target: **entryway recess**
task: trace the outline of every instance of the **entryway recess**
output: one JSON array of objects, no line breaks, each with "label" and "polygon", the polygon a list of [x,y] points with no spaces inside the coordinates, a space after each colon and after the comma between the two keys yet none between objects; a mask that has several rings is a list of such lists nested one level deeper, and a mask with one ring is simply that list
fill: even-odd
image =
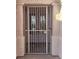
[{"label": "entryway recess", "polygon": [[51,51],[51,44],[52,30],[52,10],[51,6],[27,6],[25,7],[24,8],[24,15],[25,19],[24,22],[24,26],[25,40],[25,53],[30,54],[49,54]]}]

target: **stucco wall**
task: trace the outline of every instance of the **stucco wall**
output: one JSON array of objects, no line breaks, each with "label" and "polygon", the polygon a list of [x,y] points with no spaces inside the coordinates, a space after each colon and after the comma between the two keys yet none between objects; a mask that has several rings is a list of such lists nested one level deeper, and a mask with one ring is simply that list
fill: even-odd
[{"label": "stucco wall", "polygon": [[24,42],[23,29],[23,6],[21,5],[16,5],[16,52],[17,50],[16,55],[19,56],[23,56],[24,54]]},{"label": "stucco wall", "polygon": [[[16,41],[16,55],[19,56],[23,56],[24,54],[24,50],[25,52],[24,47],[24,43],[25,39],[24,41],[23,30],[23,5],[26,4],[52,4],[52,0],[15,0],[17,1],[16,6],[16,33],[17,31],[16,36],[17,34]],[[59,38],[62,36],[60,36],[61,32],[60,31],[60,26],[62,25],[59,25],[59,21],[57,20],[56,19],[56,14],[58,11],[57,6],[55,5],[53,5],[53,17],[52,15],[53,19],[52,18],[53,22],[53,26],[52,24],[53,30],[52,43],[52,55],[57,55],[61,56],[61,47],[60,49],[61,45],[60,42],[61,44],[61,39],[59,42]],[[60,44],[60,45],[59,46],[59,44]]]},{"label": "stucco wall", "polygon": [[56,3],[54,6],[53,4],[53,23],[52,27],[53,25],[53,30],[52,43],[52,55],[58,55],[61,59],[62,57],[62,21],[61,21],[57,19],[56,18],[56,14],[60,12],[59,11],[60,7],[59,9],[60,5],[59,7]]},{"label": "stucco wall", "polygon": [[15,2],[19,3],[28,4],[51,4],[52,2],[52,0],[18,0]]}]

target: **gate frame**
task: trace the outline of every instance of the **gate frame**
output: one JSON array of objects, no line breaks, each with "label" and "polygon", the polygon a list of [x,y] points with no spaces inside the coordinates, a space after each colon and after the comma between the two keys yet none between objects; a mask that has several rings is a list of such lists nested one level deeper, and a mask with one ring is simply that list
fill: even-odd
[{"label": "gate frame", "polygon": [[[23,8],[24,6],[24,8],[27,7],[27,11],[29,11],[29,7],[46,7],[46,31],[45,29],[46,33],[46,53],[24,53],[27,54],[48,54],[48,43],[47,45],[48,41],[47,37],[48,33],[47,35],[48,27],[48,21],[47,23],[48,17],[48,6],[51,6],[51,4],[40,4],[42,5],[34,4],[24,4]],[[29,27],[29,20],[28,23],[28,30],[23,29],[25,30],[23,32],[27,31],[28,32],[28,36],[29,36],[29,30],[30,32]],[[30,48],[28,48],[28,52],[30,52]],[[31,38],[28,37],[28,40],[30,43],[29,39]],[[26,13],[29,14],[29,12]],[[25,19],[24,17],[24,22],[25,20]],[[30,47],[30,45],[27,46]],[[25,15],[24,13],[24,15],[25,18]],[[27,21],[29,18],[28,16],[28,18]],[[24,25],[23,28],[25,25],[24,23]],[[25,12],[25,10],[23,11]],[[53,6],[52,5],[52,7],[53,7]],[[53,23],[53,22],[52,21],[52,23]],[[35,31],[35,30],[34,29],[34,31]],[[38,31],[38,30],[37,29],[37,31]],[[40,29],[40,31],[41,31],[41,30]],[[51,44],[52,44],[52,43],[51,42]],[[26,49],[25,48],[25,50],[26,50]],[[51,49],[51,51],[52,51],[52,50]]]}]

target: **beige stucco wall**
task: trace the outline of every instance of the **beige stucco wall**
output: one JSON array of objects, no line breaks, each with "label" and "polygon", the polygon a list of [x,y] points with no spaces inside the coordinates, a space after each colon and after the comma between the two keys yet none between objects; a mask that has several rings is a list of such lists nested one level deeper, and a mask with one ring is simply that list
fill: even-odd
[{"label": "beige stucco wall", "polygon": [[24,54],[24,42],[23,29],[23,6],[21,5],[16,5],[16,52],[17,50],[16,55],[19,56],[23,56]]},{"label": "beige stucco wall", "polygon": [[26,4],[51,4],[52,2],[52,0],[18,0],[15,2],[19,3]]},{"label": "beige stucco wall", "polygon": [[[19,56],[23,56],[24,54],[24,50],[25,52],[24,47],[24,43],[25,39],[24,41],[23,30],[23,5],[26,4],[52,4],[52,1],[54,0],[15,0],[17,1],[16,4],[16,33],[17,31],[16,36],[16,55]],[[59,50],[60,46],[59,47],[60,42],[59,44],[59,38],[61,42],[61,34],[60,30],[61,32],[60,28],[61,24],[60,25],[61,22],[57,20],[56,19],[56,12],[57,14],[59,10],[58,9],[57,5],[53,5],[53,17],[52,15],[53,19],[52,18],[53,22],[53,26],[52,24],[53,30],[52,43],[52,55],[58,55],[62,54],[58,51],[61,51]]]},{"label": "beige stucco wall", "polygon": [[62,30],[61,24],[62,26],[62,21],[61,21],[57,19],[56,18],[56,13],[57,15],[60,11],[59,12],[60,7],[59,9],[60,6],[58,4],[54,4],[53,7],[53,26],[52,24],[53,30],[52,43],[52,55],[56,55],[60,56],[61,59],[62,55],[61,57],[62,50],[61,52],[62,47],[61,49],[62,37],[62,33],[61,28]]}]

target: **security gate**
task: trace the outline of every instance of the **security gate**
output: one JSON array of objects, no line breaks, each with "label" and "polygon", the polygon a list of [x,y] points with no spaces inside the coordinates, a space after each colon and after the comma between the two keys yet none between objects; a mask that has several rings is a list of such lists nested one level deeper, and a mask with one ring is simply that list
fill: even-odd
[{"label": "security gate", "polygon": [[48,18],[48,6],[27,6],[27,10],[26,8],[27,12],[26,13],[27,19],[26,23],[28,23],[24,25],[26,25],[25,32],[27,33],[26,36],[27,36],[26,39],[27,39],[26,42],[26,53],[31,54],[48,54],[49,50],[48,51],[49,47],[49,45],[48,38],[49,40],[48,35],[51,35],[47,32],[49,32],[48,27],[48,21],[49,23]]}]

